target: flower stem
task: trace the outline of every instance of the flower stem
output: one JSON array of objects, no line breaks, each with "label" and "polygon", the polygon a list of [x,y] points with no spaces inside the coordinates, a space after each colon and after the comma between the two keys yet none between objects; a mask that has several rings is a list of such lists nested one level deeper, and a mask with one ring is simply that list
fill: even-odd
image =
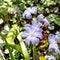
[{"label": "flower stem", "polygon": [[39,60],[39,55],[37,51],[36,52],[36,47],[37,46],[33,45],[33,60]]},{"label": "flower stem", "polygon": [[34,57],[35,53],[34,50],[34,46],[33,44],[33,60],[35,60],[35,55]]}]

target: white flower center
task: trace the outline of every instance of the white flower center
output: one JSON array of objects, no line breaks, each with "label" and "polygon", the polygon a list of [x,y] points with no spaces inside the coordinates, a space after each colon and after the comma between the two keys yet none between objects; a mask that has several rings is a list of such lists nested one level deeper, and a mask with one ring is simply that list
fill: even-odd
[{"label": "white flower center", "polygon": [[28,33],[31,35],[29,36],[33,36],[33,32]]}]

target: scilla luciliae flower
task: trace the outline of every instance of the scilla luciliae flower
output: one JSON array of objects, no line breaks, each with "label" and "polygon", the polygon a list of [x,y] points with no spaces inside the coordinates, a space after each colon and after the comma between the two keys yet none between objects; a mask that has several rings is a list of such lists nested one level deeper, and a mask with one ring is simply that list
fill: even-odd
[{"label": "scilla luciliae flower", "polygon": [[43,37],[42,32],[43,30],[39,27],[41,27],[41,24],[40,23],[36,21],[32,21],[32,22],[31,26],[30,24],[28,24],[25,26],[25,30],[26,31],[22,32],[21,36],[26,38],[24,39],[25,43],[29,45],[30,43],[31,42],[34,46],[34,44],[39,43],[39,39],[42,39],[42,35]]}]

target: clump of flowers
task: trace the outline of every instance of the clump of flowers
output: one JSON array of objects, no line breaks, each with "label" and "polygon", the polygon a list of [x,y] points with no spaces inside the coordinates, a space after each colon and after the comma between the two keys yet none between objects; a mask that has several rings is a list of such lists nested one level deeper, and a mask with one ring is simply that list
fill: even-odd
[{"label": "clump of flowers", "polygon": [[38,14],[37,9],[36,7],[30,7],[26,8],[26,9],[23,14],[23,18],[28,19],[28,20],[32,19],[32,14],[35,15],[36,15],[38,16],[36,17],[37,19],[35,22],[34,20],[30,21],[32,23],[30,24],[26,24],[24,28],[26,29],[24,30],[26,31],[22,32],[21,36],[26,38],[24,40],[26,44],[30,44],[31,41],[33,45],[34,44],[39,43],[39,42],[43,37],[43,28],[41,27],[45,26],[48,27],[46,26],[50,26],[50,24],[46,18],[43,17],[45,16],[41,15],[43,14],[37,15],[37,12]]},{"label": "clump of flowers", "polygon": [[[27,23],[24,28],[25,30],[25,31],[21,33],[21,35],[24,39],[25,42],[28,46],[31,42],[33,45],[39,43],[37,44],[41,44],[39,45],[43,47],[44,46],[46,45],[43,45],[47,43],[44,43],[47,41],[49,44],[49,46],[47,45],[48,46],[48,50],[49,52],[53,50],[54,50],[54,53],[55,55],[59,53],[58,44],[57,43],[57,39],[55,35],[53,34],[51,34],[47,33],[48,29],[48,28],[50,25],[49,21],[41,14],[38,14],[37,9],[36,7],[30,7],[26,8],[26,9],[23,14],[23,18],[25,19],[29,19],[27,20],[31,23]],[[34,17],[33,16],[37,17],[36,18],[36,20],[33,20]],[[54,56],[53,58],[55,59]],[[45,48],[46,47],[44,47],[44,48]],[[51,57],[52,57],[52,56],[51,55]],[[50,58],[49,57],[49,59],[50,59]]]},{"label": "clump of flowers", "polygon": [[54,53],[54,54],[58,54],[59,52],[57,41],[57,39],[54,34],[49,34],[48,39],[49,43],[50,43],[49,47],[49,51],[53,50],[53,48],[55,52]]}]

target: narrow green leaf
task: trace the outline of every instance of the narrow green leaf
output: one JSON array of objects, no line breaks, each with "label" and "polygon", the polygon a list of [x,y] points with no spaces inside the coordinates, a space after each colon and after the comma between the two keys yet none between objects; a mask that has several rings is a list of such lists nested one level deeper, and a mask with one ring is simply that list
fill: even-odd
[{"label": "narrow green leaf", "polygon": [[22,52],[21,49],[20,45],[16,44],[15,45],[9,44],[8,43],[9,46],[15,49],[20,52]]},{"label": "narrow green leaf", "polygon": [[26,60],[30,60],[30,58],[28,52],[24,43],[20,35],[20,33],[17,37],[20,42],[21,47],[23,55],[24,55],[25,59]]},{"label": "narrow green leaf", "polygon": [[48,46],[48,43],[46,43],[46,44],[39,47],[41,49],[42,49]]}]

